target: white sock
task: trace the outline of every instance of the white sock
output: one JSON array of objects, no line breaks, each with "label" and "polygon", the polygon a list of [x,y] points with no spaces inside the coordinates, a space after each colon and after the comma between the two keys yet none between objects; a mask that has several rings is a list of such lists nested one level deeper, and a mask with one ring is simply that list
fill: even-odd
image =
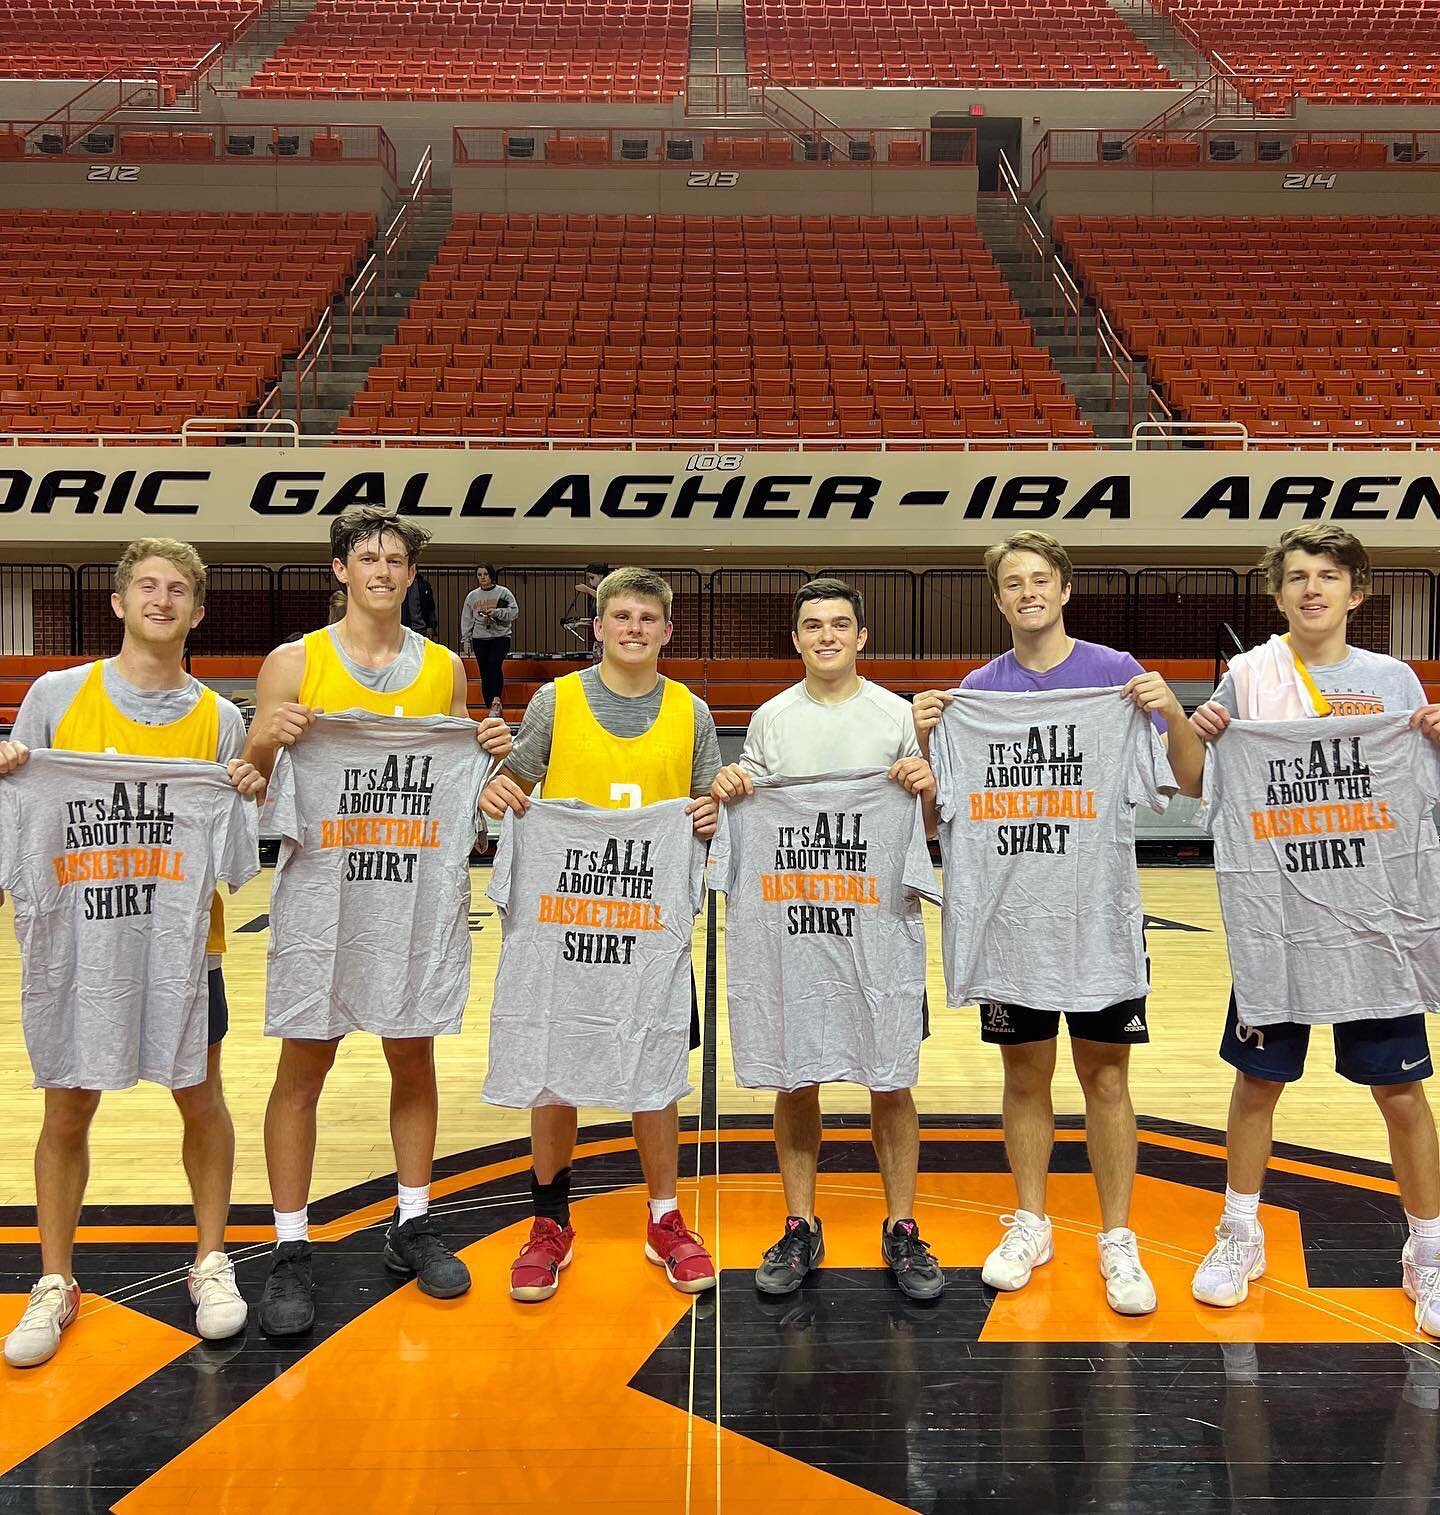
[{"label": "white sock", "polygon": [[1224,1210],[1222,1219],[1229,1224],[1232,1230],[1249,1235],[1259,1229],[1258,1213],[1260,1194],[1241,1194],[1226,1185]]},{"label": "white sock", "polygon": [[1440,1266],[1440,1217],[1424,1219],[1413,1216],[1407,1210],[1406,1218],[1413,1244],[1412,1254],[1416,1263],[1427,1268]]},{"label": "white sock", "polygon": [[408,1186],[398,1183],[398,1224],[403,1225],[409,1221],[427,1213],[429,1206],[429,1184],[421,1186]]},{"label": "white sock", "polygon": [[1017,1219],[1028,1221],[1039,1227],[1048,1228],[1051,1224],[1048,1215],[1041,1215],[1018,1208],[1015,1212]]},{"label": "white sock", "polygon": [[308,1241],[308,1205],[294,1212],[273,1211],[277,1243]]},{"label": "white sock", "polygon": [[678,1209],[678,1203],[675,1197],[656,1199],[652,1198],[648,1200],[651,1222],[657,1224],[668,1214]]}]

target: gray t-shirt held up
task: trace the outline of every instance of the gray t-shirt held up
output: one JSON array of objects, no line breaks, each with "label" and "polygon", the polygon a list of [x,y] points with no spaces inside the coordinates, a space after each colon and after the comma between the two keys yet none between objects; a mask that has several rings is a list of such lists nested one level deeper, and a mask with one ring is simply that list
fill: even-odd
[{"label": "gray t-shirt held up", "polygon": [[445,717],[394,717],[352,712],[321,716],[294,747],[281,750],[270,785],[264,820],[283,837],[272,896],[265,1034],[293,1039],[331,1040],[357,1030],[402,1039],[458,1033],[470,987],[469,857],[476,833],[476,804],[487,765],[472,722]]},{"label": "gray t-shirt held up", "polygon": [[506,813],[488,894],[502,914],[503,941],[491,1012],[488,1070],[482,1097],[491,1104],[521,1108],[552,1104],[606,1107],[629,1113],[662,1109],[690,1092],[688,1072],[692,994],[691,947],[693,920],[705,900],[705,846],[695,836],[685,799],[614,811],[569,801],[533,801],[522,818]]},{"label": "gray t-shirt held up", "polygon": [[1440,843],[1431,811],[1440,796],[1440,751],[1400,714],[1285,721],[1235,721],[1207,749],[1203,801],[1196,818],[1214,834],[1216,867],[1239,1021],[1245,1025],[1346,1023],[1440,1010]]},{"label": "gray t-shirt held up", "polygon": [[1024,694],[957,690],[931,738],[931,757],[939,789],[944,885],[942,937],[949,1004],[1004,1003],[1053,1012],[1094,1012],[1148,994],[1142,911],[1134,849],[1135,808],[1142,803],[1162,812],[1177,787],[1153,724],[1117,688]]},{"label": "gray t-shirt held up", "polygon": [[12,896],[22,957],[21,1020],[36,1086],[118,1091],[144,1080],[175,1089],[203,1083],[207,1070],[208,993],[206,952],[211,900],[220,881],[237,887],[259,873],[257,806],[237,794],[221,764],[188,760],[41,750],[0,783],[0,886]]},{"label": "gray t-shirt held up", "polygon": [[921,802],[879,770],[796,778],[755,778],[755,794],[724,806],[711,854],[711,886],[726,894],[725,937],[728,1016],[736,1078],[741,1086],[786,1090],[843,1080],[877,1091],[909,1089],[918,1081],[926,960],[922,898],[939,904],[940,894],[927,848]]}]

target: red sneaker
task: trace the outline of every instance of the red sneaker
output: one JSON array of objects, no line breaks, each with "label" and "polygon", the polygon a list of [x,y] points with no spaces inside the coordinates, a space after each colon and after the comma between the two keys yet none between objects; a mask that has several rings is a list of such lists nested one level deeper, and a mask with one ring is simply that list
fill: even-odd
[{"label": "red sneaker", "polygon": [[678,1209],[669,1212],[658,1222],[648,1221],[645,1255],[652,1263],[664,1265],[670,1282],[676,1289],[688,1294],[697,1294],[715,1286],[716,1276],[713,1262],[699,1235],[688,1229]]},{"label": "red sneaker", "polygon": [[572,1258],[575,1233],[572,1226],[561,1227],[551,1219],[536,1217],[527,1241],[511,1268],[510,1294],[513,1299],[525,1302],[540,1302],[548,1299],[558,1290],[558,1277],[561,1270],[568,1266]]}]

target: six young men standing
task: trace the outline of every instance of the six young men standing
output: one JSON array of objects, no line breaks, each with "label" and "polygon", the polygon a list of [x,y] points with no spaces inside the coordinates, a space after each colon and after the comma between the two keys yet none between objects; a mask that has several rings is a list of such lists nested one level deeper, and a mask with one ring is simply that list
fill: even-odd
[{"label": "six young men standing", "polygon": [[[938,785],[928,755],[953,694],[933,690],[907,702],[862,678],[855,662],[867,639],[862,597],[839,579],[812,580],[795,598],[792,636],[805,678],[754,713],[739,762],[725,767],[706,704],[657,668],[672,631],[670,586],[646,569],[618,569],[596,587],[597,666],[547,684],[531,702],[515,738],[498,718],[480,722],[475,737],[497,766],[479,801],[488,819],[524,816],[533,795],[615,809],[686,799],[697,838],[714,835],[720,806],[745,806],[759,780],[877,769],[919,801],[926,829],[935,833]],[[345,618],[267,657],[248,741],[232,708],[183,672],[184,639],[204,614],[205,569],[191,547],[159,539],[133,543],[119,564],[112,604],[126,631],[118,657],[38,679],[0,753],[0,776],[19,773],[35,746],[221,761],[240,795],[259,797],[281,751],[305,740],[320,714],[351,710],[406,717],[466,716],[466,676],[456,655],[402,626],[402,610],[427,533],[404,520],[362,508],[338,516],[332,528],[332,569],[348,593]],[[1246,655],[1190,720],[1163,679],[1120,651],[1071,639],[1063,624],[1073,571],[1062,546],[1043,532],[1018,532],[985,555],[992,594],[1013,635],[1013,649],[970,675],[961,688],[1001,695],[1113,689],[1158,726],[1179,791],[1203,794],[1206,743],[1221,742],[1232,719],[1413,711],[1410,725],[1440,744],[1440,715],[1405,664],[1347,646],[1346,621],[1368,587],[1369,563],[1356,539],[1332,526],[1288,531],[1264,559],[1268,586],[1289,629],[1284,645]],[[1409,1229],[1401,1270],[1421,1330],[1440,1335],[1440,1156],[1422,1080],[1432,1072],[1422,1014],[1339,1023],[1335,1038],[1340,1074],[1370,1087],[1384,1118]],[[1098,1256],[1110,1307],[1127,1315],[1153,1311],[1156,1299],[1129,1222],[1138,1136],[1127,1082],[1130,1047],[1148,1042],[1144,996],[1066,1013],[1102,1220]],[[1194,1296],[1212,1306],[1238,1305],[1266,1265],[1258,1208],[1276,1100],[1303,1069],[1308,1024],[1244,1025],[1232,1000],[1220,1054],[1237,1069],[1228,1128],[1229,1183],[1215,1247],[1196,1270]],[[1054,1253],[1044,1196],[1053,1134],[1052,1086],[1060,1013],[1020,1002],[981,1005],[981,1039],[1002,1048],[1004,1136],[1019,1201],[982,1273],[994,1289],[1020,1289]],[[274,1336],[305,1332],[314,1321],[307,1211],[319,1099],[339,1041],[284,1040],[264,1127],[278,1241],[261,1303],[261,1327]],[[34,1366],[52,1355],[79,1302],[70,1259],[88,1168],[85,1135],[100,1097],[95,1090],[50,1086],[35,1166],[44,1272],[5,1351],[13,1366]],[[398,1192],[384,1260],[440,1298],[469,1288],[469,1272],[436,1232],[427,1212],[437,1106],[432,1036],[385,1035]],[[222,1245],[234,1149],[218,1071],[226,1005],[216,957],[210,958],[211,1055],[203,1084],[174,1091],[185,1122],[184,1160],[195,1201],[199,1250],[188,1280],[200,1335],[224,1337],[244,1327],[246,1312]],[[783,1233],[755,1272],[760,1291],[791,1293],[824,1255],[814,1187],[822,1132],[818,1083],[777,1088],[774,1140],[787,1213]],[[569,1189],[577,1110],[543,1103],[531,1110],[533,1222],[509,1280],[512,1298],[533,1303],[551,1297],[574,1250]],[[904,1293],[935,1299],[945,1280],[914,1219],[919,1130],[912,1089],[871,1089],[872,1134],[888,1206],[881,1249]],[[631,1114],[649,1197],[644,1252],[686,1294],[714,1288],[715,1263],[678,1208],[678,1116],[675,1105]],[[223,916],[215,899],[209,950],[223,952]]]}]

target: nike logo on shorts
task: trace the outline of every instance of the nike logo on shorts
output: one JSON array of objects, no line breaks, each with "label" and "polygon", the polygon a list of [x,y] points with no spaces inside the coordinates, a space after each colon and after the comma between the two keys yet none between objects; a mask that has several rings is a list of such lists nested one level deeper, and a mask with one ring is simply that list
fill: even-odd
[{"label": "nike logo on shorts", "polygon": [[1401,1071],[1410,1071],[1421,1066],[1428,1061],[1428,1058],[1423,1057],[1412,1062],[1402,1060],[1401,1067]]}]

